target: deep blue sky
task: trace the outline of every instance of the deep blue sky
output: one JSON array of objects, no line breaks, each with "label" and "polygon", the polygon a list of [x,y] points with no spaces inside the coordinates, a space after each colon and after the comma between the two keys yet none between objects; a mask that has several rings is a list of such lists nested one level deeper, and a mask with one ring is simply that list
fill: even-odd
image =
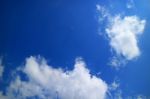
[{"label": "deep blue sky", "polygon": [[[101,72],[101,78],[105,80],[108,84],[112,82],[116,76],[120,79],[122,89],[126,95],[135,94],[142,94],[147,96],[150,95],[150,77],[148,77],[150,74],[150,65],[149,61],[150,53],[149,41],[150,35],[149,36],[150,16],[150,8],[148,5],[149,0],[143,0],[135,1],[136,8],[132,10],[126,9],[125,0],[113,0],[115,1],[107,0],[12,0],[1,0],[0,3],[0,54],[4,59],[4,64],[6,64],[5,79],[9,78],[9,72],[24,62],[24,59],[32,55],[40,55],[44,57],[48,60],[48,63],[57,68],[60,66],[63,68],[73,69],[74,59],[77,57],[82,57],[88,65],[89,70],[94,74]],[[109,8],[110,3],[116,8],[111,10],[112,15],[122,11],[126,15],[133,15],[135,14],[147,20],[147,22],[144,34],[140,39],[140,47],[142,51],[142,54],[137,60],[129,62],[126,67],[125,67],[119,71],[117,71],[108,66],[108,62],[111,56],[110,48],[108,42],[104,37],[99,35],[99,28],[104,28],[98,21],[98,14],[96,10],[96,4],[100,4],[105,6]],[[7,82],[7,79],[4,83],[4,86]]]}]

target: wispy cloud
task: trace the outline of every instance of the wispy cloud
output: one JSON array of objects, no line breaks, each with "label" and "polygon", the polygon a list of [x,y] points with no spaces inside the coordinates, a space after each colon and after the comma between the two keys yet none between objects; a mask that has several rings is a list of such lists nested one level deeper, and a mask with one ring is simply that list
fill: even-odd
[{"label": "wispy cloud", "polygon": [[27,78],[27,80],[23,80],[22,76],[19,75],[19,73],[15,76],[14,80],[12,80],[9,87],[7,88],[6,95],[1,94],[0,92],[0,98],[4,97],[10,99],[19,99],[34,98],[36,97],[42,99],[55,99],[59,98],[64,99],[104,99],[106,95],[107,91],[107,85],[102,79],[90,74],[89,70],[86,68],[86,64],[85,63],[81,58],[77,58],[75,62],[74,69],[71,71],[64,71],[60,68],[56,69],[46,63],[46,60],[40,57],[39,58],[30,56],[32,57],[27,58],[26,61],[25,65],[20,69],[19,68],[19,72],[22,72]]},{"label": "wispy cloud", "polygon": [[134,0],[127,0],[127,4],[126,5],[128,9],[134,8],[135,7]]},{"label": "wispy cloud", "polygon": [[3,75],[4,67],[2,65],[2,58],[0,58],[0,79]]}]

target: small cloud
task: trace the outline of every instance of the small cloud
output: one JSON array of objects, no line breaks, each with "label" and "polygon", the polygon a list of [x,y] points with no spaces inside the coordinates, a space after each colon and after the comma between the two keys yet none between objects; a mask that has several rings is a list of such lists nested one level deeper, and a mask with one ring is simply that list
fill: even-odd
[{"label": "small cloud", "polygon": [[2,65],[2,58],[0,58],[0,79],[3,75],[4,67]]},{"label": "small cloud", "polygon": [[112,99],[123,99],[122,92],[121,90],[118,90],[114,95]]},{"label": "small cloud", "polygon": [[123,99],[122,96],[122,90],[120,88],[120,82],[118,78],[114,78],[116,79],[109,85],[109,89],[108,93],[110,94],[107,95],[108,99]]},{"label": "small cloud", "polygon": [[119,88],[120,84],[118,81],[114,81],[110,86],[109,89],[113,91]]},{"label": "small cloud", "polygon": [[128,0],[126,5],[128,9],[134,8],[135,7],[134,0]]},{"label": "small cloud", "polygon": [[122,62],[116,57],[112,57],[109,64],[107,64],[113,67],[117,70],[119,70],[119,68],[122,64]]},{"label": "small cloud", "polygon": [[138,95],[137,94],[136,99],[146,99],[149,98],[143,95]]},{"label": "small cloud", "polygon": [[108,10],[103,6],[102,6],[98,4],[96,5],[97,11],[98,11],[100,15],[99,16],[99,22],[101,22],[110,17],[111,17]]}]

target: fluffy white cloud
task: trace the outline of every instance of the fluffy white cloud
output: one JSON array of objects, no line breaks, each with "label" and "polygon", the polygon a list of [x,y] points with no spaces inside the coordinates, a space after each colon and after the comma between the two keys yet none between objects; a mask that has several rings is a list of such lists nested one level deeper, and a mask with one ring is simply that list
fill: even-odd
[{"label": "fluffy white cloud", "polygon": [[[131,16],[123,16],[119,14],[114,15],[114,14],[112,15],[109,10],[105,8],[106,7],[100,5],[96,5],[97,9],[97,10],[99,13],[99,23],[105,28],[105,32],[104,36],[106,36],[109,42],[109,44],[111,47],[111,51],[112,51],[114,56],[112,57],[110,63],[108,64],[114,67],[118,70],[121,64],[123,67],[125,63],[126,64],[128,60],[132,60],[136,58],[141,54],[140,49],[138,45],[138,38],[142,33],[143,35],[144,27],[145,29],[146,20],[143,20],[139,18],[139,17],[135,15]],[[133,8],[134,4],[133,0],[129,0],[128,2],[130,5],[127,5],[131,7],[131,5],[131,3]],[[115,52],[115,56],[114,54]]]},{"label": "fluffy white cloud", "polygon": [[86,68],[86,64],[84,62],[81,58],[77,58],[75,62],[74,69],[71,71],[64,71],[61,69],[55,69],[50,66],[47,64],[45,59],[41,58],[36,58],[31,56],[31,57],[26,59],[26,62],[24,68],[21,68],[20,71],[24,73],[27,77],[28,79],[27,81],[23,80],[19,74],[17,74],[16,79],[12,81],[10,85],[7,89],[6,95],[5,96],[1,94],[0,95],[1,97],[5,97],[9,99],[11,98],[18,99],[25,99],[30,97],[34,98],[34,97],[42,99],[58,99],[56,98],[65,99],[104,99],[106,95],[107,91],[107,84],[101,79],[95,76],[90,74],[89,70]]},{"label": "fluffy white cloud", "polygon": [[110,46],[114,49],[117,54],[117,55],[122,56],[124,56],[127,60],[131,60],[135,58],[140,55],[140,50],[138,46],[138,35],[141,35],[143,32],[145,25],[146,21],[144,20],[139,19],[137,16],[126,16],[122,18],[120,15],[118,15],[112,18],[111,19],[109,24],[108,22],[108,27],[106,28],[106,32],[108,36],[110,39]]}]

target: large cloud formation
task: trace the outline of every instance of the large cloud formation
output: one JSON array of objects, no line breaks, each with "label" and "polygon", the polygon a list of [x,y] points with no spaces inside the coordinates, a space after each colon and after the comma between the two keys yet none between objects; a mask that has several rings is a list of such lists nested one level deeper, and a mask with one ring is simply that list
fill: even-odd
[{"label": "large cloud formation", "polygon": [[95,76],[90,74],[89,70],[86,68],[86,64],[85,63],[81,58],[77,58],[75,62],[74,69],[71,71],[64,71],[61,69],[57,69],[53,68],[47,64],[45,59],[33,57],[32,56],[28,58],[27,57],[25,65],[18,71],[22,72],[27,78],[27,80],[23,80],[19,73],[11,83],[9,87],[8,87],[5,95],[3,95],[1,91],[0,94],[0,98],[13,99],[25,99],[30,98],[49,99],[104,99],[106,96],[108,85],[101,79]]}]

